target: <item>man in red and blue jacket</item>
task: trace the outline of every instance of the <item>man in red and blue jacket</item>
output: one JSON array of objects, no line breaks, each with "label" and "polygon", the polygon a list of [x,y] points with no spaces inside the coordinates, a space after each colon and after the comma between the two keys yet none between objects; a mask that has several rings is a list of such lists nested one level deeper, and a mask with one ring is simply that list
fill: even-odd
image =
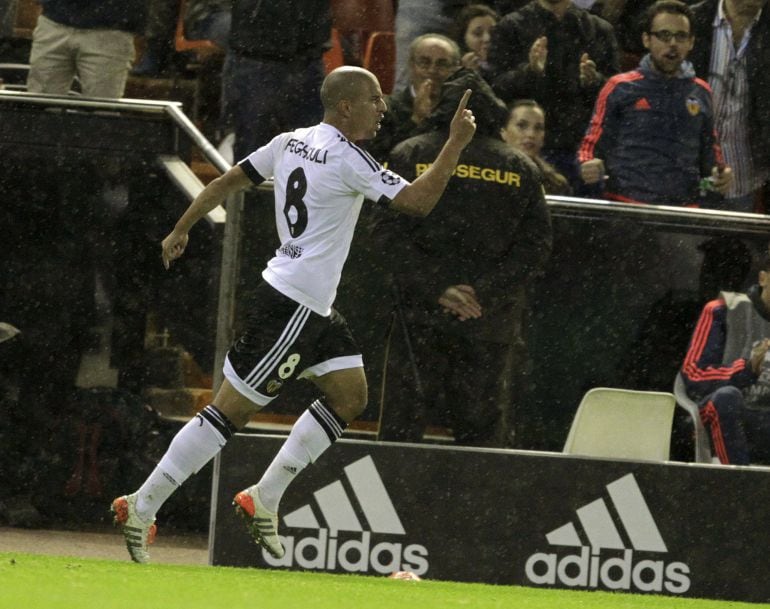
[{"label": "man in red and blue jacket", "polygon": [[675,0],[657,2],[650,7],[642,42],[648,51],[637,69],[612,77],[600,91],[589,127],[578,152],[582,178],[588,184],[600,183],[606,176],[605,197],[626,202],[697,206],[701,198],[701,178],[709,177],[715,191],[725,191],[732,178],[732,171],[725,166],[715,133],[711,93],[708,83],[695,77],[692,65],[685,59],[695,44],[690,28],[691,14],[689,6]]},{"label": "man in red and blue jacket", "polygon": [[729,464],[770,463],[770,364],[765,364],[770,341],[770,254],[765,254],[759,274],[758,284],[751,287],[746,294],[734,292],[722,292],[718,298],[706,303],[692,337],[682,369],[688,395],[699,403],[701,420],[710,433],[714,450],[721,463]]}]

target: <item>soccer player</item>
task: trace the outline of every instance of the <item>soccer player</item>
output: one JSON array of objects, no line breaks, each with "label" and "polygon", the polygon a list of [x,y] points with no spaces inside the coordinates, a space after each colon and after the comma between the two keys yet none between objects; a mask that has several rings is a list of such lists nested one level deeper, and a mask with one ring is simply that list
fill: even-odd
[{"label": "soccer player", "polygon": [[329,73],[321,86],[324,120],[315,126],[281,134],[215,180],[197,196],[162,243],[162,258],[166,268],[184,253],[190,228],[230,194],[273,177],[276,224],[281,244],[263,272],[244,332],[229,349],[224,366],[225,378],[211,405],[206,407],[180,430],[153,472],[136,492],[116,498],[111,505],[116,525],[121,526],[131,559],[141,563],[149,562],[148,545],[155,536],[155,513],[175,490],[219,452],[233,433],[244,427],[252,415],[275,398],[285,382],[295,378],[309,378],[323,394],[299,417],[283,445],[257,484],[238,493],[233,500],[256,542],[278,559],[285,554],[277,533],[279,502],[286,488],[301,470],[317,460],[366,406],[367,388],[361,354],[342,316],[332,307],[338,284],[364,197],[408,214],[424,216],[432,210],[445,188],[463,150],[475,133],[475,119],[467,106],[470,90],[462,97],[452,121],[448,138],[429,170],[410,183],[382,166],[354,143],[374,136],[387,108],[376,76],[361,68],[344,66]]}]

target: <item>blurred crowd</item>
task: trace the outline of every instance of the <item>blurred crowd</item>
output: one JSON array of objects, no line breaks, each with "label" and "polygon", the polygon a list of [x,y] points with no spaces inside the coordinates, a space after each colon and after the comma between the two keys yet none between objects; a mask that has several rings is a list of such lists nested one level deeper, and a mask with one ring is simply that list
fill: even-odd
[{"label": "blurred crowd", "polygon": [[[393,35],[395,49],[384,56],[389,108],[379,135],[366,145],[381,162],[397,143],[421,132],[438,102],[442,83],[459,68],[477,71],[512,112],[501,138],[526,153],[544,172],[548,192],[639,203],[681,205],[763,213],[770,166],[769,122],[770,53],[763,42],[770,33],[770,15],[763,0],[686,0],[686,11],[669,6],[655,22],[649,12],[653,0],[344,0],[268,3],[251,0],[134,0],[118,3],[94,3],[90,8],[72,0],[40,0],[41,12],[33,32],[27,90],[63,94],[75,85],[85,96],[122,97],[129,76],[153,78],[179,76],[195,61],[213,62],[215,76],[202,86],[218,88],[216,118],[206,125],[210,135],[236,161],[281,131],[319,120],[318,86],[333,62],[362,65],[373,28]],[[0,5],[0,40],[13,38],[13,18],[20,0],[1,0]]]}]

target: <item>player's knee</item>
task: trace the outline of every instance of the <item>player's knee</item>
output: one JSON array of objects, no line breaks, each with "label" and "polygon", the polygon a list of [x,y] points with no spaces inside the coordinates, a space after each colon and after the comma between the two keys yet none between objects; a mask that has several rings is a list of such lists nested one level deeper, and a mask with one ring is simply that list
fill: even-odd
[{"label": "player's knee", "polygon": [[728,415],[734,415],[738,414],[742,411],[744,400],[741,390],[733,386],[726,386],[717,390],[712,396],[711,400],[718,413],[723,416]]},{"label": "player's knee", "polygon": [[365,409],[368,400],[366,383],[360,385],[358,384],[347,389],[344,393],[333,396],[327,395],[327,399],[330,405],[340,417],[349,423],[361,415]]},{"label": "player's knee", "polygon": [[368,402],[368,398],[366,388],[365,386],[362,391],[358,394],[356,396],[353,401],[351,406],[351,410],[355,418],[361,415],[364,411],[366,407]]}]

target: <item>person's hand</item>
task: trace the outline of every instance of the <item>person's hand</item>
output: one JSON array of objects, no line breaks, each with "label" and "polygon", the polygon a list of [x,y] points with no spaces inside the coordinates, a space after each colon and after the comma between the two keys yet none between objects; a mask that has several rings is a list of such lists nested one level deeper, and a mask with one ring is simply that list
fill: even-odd
[{"label": "person's hand", "polygon": [[165,268],[169,269],[171,262],[182,256],[188,243],[189,237],[187,233],[181,233],[174,230],[162,241],[162,260]]},{"label": "person's hand", "polygon": [[528,58],[529,62],[529,69],[541,76],[545,71],[545,67],[548,53],[548,44],[547,39],[544,35],[535,40],[530,49]]},{"label": "person's hand", "polygon": [[472,286],[461,284],[447,287],[437,301],[443,308],[444,312],[454,314],[461,322],[470,319],[480,318],[482,314],[482,308],[476,297],[475,291]]},{"label": "person's hand", "polygon": [[756,344],[752,349],[750,357],[750,364],[755,375],[759,376],[765,356],[770,346],[770,339],[765,338]]},{"label": "person's hand", "polygon": [[464,68],[476,71],[479,69],[481,59],[477,53],[473,51],[468,51],[461,59],[461,63]]},{"label": "person's hand", "polygon": [[431,114],[438,102],[441,85],[430,79],[426,79],[416,88],[413,103],[412,121],[419,124]]},{"label": "person's hand", "polygon": [[728,166],[716,166],[712,168],[711,175],[713,182],[714,189],[721,194],[725,195],[733,180],[733,174],[732,169]]},{"label": "person's hand", "polygon": [[461,147],[465,147],[472,139],[476,129],[475,118],[473,114],[467,107],[468,101],[472,93],[472,89],[467,89],[460,101],[450,125],[450,130],[449,139],[458,143]]},{"label": "person's hand", "polygon": [[587,184],[595,184],[608,177],[605,174],[605,168],[602,159],[595,158],[581,164],[580,169],[582,180]]},{"label": "person's hand", "polygon": [[580,85],[583,87],[588,87],[596,84],[600,81],[600,76],[595,63],[586,52],[580,57],[579,73]]}]

